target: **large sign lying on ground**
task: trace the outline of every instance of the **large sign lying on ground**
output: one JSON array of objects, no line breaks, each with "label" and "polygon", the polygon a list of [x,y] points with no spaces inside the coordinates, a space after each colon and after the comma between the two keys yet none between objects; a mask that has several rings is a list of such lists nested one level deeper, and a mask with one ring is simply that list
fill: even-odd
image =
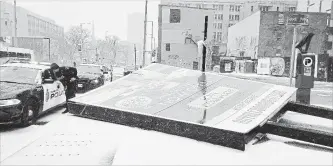
[{"label": "large sign lying on ground", "polygon": [[206,73],[158,64],[153,64],[143,69],[137,71],[110,84],[90,92],[80,97],[72,99],[69,103],[70,113],[86,117],[139,128],[158,131],[185,137],[242,150],[245,150],[245,136],[254,129],[263,124],[285,105],[295,92],[295,88],[280,86],[228,77],[212,73]]}]

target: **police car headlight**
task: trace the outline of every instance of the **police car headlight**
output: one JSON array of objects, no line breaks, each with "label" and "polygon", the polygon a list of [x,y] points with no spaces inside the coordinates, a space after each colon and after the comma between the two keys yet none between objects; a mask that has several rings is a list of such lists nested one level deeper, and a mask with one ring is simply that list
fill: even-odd
[{"label": "police car headlight", "polygon": [[12,106],[17,105],[21,103],[21,101],[17,99],[9,99],[7,100],[0,100],[0,107],[7,106]]},{"label": "police car headlight", "polygon": [[100,82],[96,79],[92,81],[92,83],[97,84]]}]

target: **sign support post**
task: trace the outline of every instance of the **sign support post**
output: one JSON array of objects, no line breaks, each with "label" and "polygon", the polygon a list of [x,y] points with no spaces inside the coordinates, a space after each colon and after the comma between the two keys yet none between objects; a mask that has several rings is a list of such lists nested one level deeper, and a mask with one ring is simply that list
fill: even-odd
[{"label": "sign support post", "polygon": [[297,36],[297,26],[294,26],[293,31],[293,38],[292,49],[292,53],[290,61],[290,73],[289,77],[290,87],[292,87],[292,85],[293,81],[292,81],[294,73],[294,69],[295,57],[295,48]]}]

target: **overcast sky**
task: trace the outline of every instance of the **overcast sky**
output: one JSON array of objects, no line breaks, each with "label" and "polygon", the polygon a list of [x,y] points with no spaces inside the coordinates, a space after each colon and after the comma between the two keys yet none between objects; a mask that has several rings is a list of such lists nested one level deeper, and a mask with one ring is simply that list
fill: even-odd
[{"label": "overcast sky", "polygon": [[[45,16],[55,20],[59,25],[64,26],[66,31],[71,25],[78,25],[83,22],[91,22],[93,19],[95,23],[95,35],[98,37],[104,37],[106,31],[110,34],[119,36],[124,41],[127,37],[127,15],[131,13],[140,12],[144,13],[144,0],[17,0],[17,5],[25,8],[43,16]],[[148,20],[157,22],[158,14],[158,8],[159,0],[149,0],[148,11]],[[319,0],[311,0],[311,3],[317,3],[309,9],[311,11],[319,11]],[[307,0],[299,0],[299,10],[306,11],[306,6]],[[322,11],[329,9],[330,7],[331,0],[323,0]],[[85,25],[86,28],[90,28],[89,25]],[[157,31],[157,27],[155,27],[155,35]],[[11,0],[4,0],[10,2]]]}]

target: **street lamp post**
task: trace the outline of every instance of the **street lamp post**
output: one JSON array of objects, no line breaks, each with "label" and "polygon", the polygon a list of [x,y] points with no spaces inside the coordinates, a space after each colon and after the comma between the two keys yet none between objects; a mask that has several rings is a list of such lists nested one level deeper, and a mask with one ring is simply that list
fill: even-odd
[{"label": "street lamp post", "polygon": [[308,0],[307,3],[307,12],[309,12],[309,8],[315,4],[315,3],[310,4],[310,0]]},{"label": "street lamp post", "polygon": [[142,67],[146,66],[145,65],[145,61],[146,45],[146,36],[147,20],[147,10],[148,0],[145,0],[145,12],[144,27],[144,34],[143,38],[144,36],[143,47],[143,52]]},{"label": "street lamp post", "polygon": [[51,49],[50,44],[51,46],[51,39],[48,37],[43,38],[48,40],[48,47],[49,51],[48,49],[49,53],[49,61],[51,61]]},{"label": "street lamp post", "polygon": [[83,42],[83,36],[82,38],[83,32],[83,25],[86,24],[92,24],[88,22],[89,23],[80,23],[80,39],[81,47],[80,45],[81,49],[79,50],[80,56],[81,60],[82,58],[83,44],[84,40]]},{"label": "street lamp post", "polygon": [[151,51],[153,51],[154,45],[153,46],[154,34],[153,32],[154,28],[154,22],[152,21],[146,21],[149,22],[152,24],[151,35],[150,33],[151,37]]}]

